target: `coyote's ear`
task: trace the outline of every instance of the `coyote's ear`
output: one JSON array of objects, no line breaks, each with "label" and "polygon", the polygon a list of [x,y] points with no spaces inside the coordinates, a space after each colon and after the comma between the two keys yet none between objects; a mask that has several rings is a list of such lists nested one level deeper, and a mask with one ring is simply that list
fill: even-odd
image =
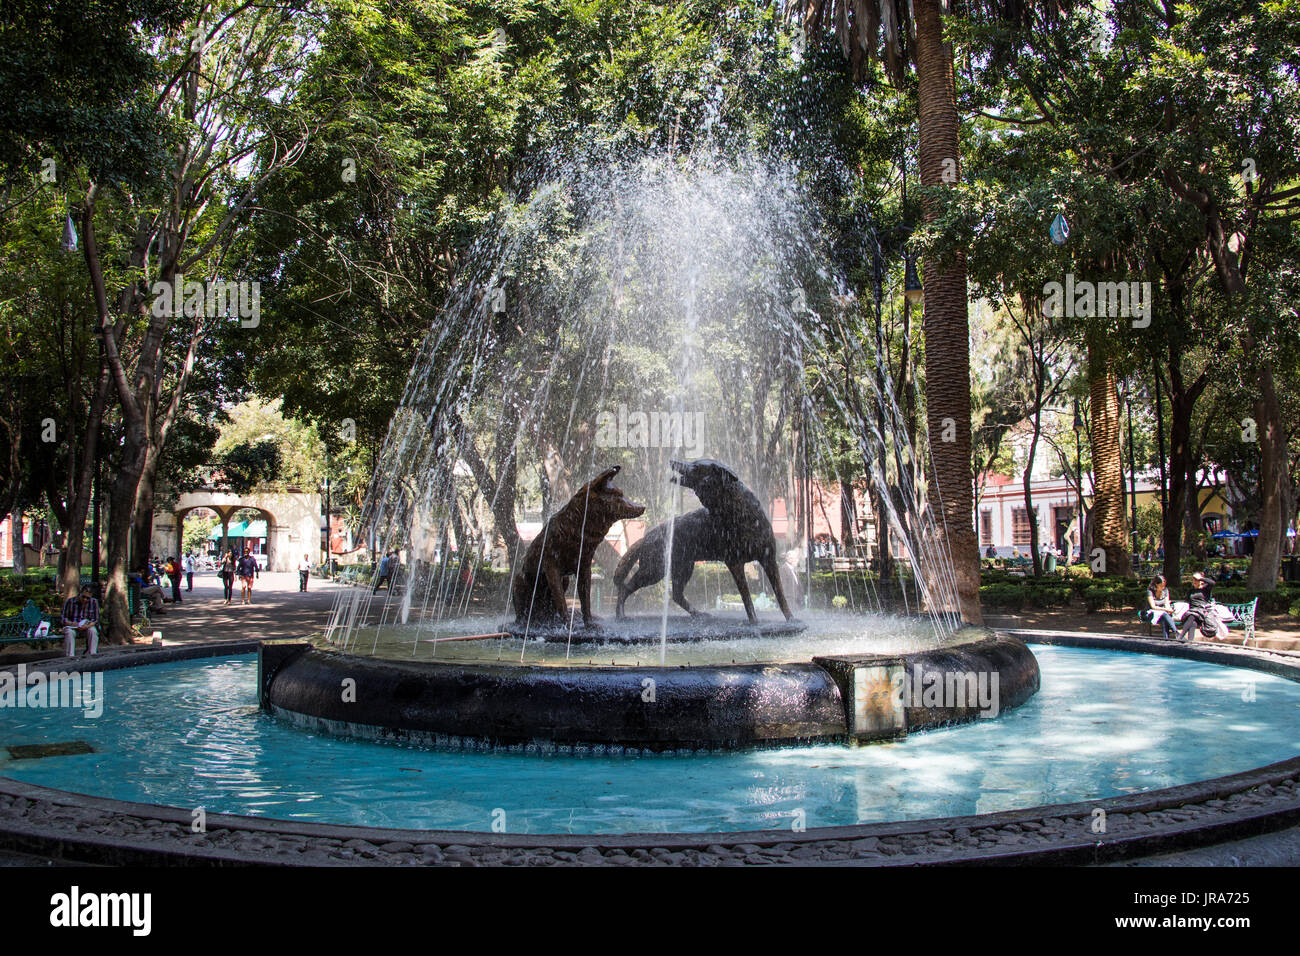
[{"label": "coyote's ear", "polygon": [[621,471],[621,465],[615,465],[600,474],[589,483],[591,487],[606,485]]}]

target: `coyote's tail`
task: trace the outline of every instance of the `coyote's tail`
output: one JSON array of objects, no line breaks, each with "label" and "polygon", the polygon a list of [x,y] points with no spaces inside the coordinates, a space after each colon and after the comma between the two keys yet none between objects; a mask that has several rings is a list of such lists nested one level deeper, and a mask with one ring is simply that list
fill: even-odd
[{"label": "coyote's tail", "polygon": [[642,539],[629,547],[627,551],[621,558],[613,575],[613,579],[617,587],[621,589],[637,563],[644,539]]}]

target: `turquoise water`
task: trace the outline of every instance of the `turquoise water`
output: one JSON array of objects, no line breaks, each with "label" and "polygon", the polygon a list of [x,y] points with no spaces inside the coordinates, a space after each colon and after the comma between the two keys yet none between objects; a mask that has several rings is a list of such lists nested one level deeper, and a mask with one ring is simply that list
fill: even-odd
[{"label": "turquoise water", "polygon": [[[1043,689],[1027,704],[994,720],[913,735],[902,742],[857,748],[834,745],[690,756],[584,757],[498,753],[447,753],[313,736],[279,724],[256,709],[256,658],[247,655],[107,672],[103,717],[91,720],[80,710],[0,709],[0,776],[78,792],[217,812],[358,825],[490,831],[496,819],[513,833],[595,833],[788,829],[798,821],[810,827],[981,813],[1127,794],[1245,770],[1300,754],[1300,685],[1256,672],[1134,654],[1037,646]],[[85,740],[95,753],[19,760],[9,758],[8,745]]]}]

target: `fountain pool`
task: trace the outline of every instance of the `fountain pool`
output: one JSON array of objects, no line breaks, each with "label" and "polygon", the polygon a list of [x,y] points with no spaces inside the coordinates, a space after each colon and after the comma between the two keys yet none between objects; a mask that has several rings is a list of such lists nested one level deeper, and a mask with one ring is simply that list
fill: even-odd
[{"label": "fountain pool", "polygon": [[[617,756],[508,749],[450,752],[343,740],[302,732],[269,717],[257,706],[257,659],[250,655],[158,665],[106,672],[104,714],[98,720],[69,709],[0,711],[0,775],[28,783],[125,800],[289,820],[443,830],[488,831],[501,819],[508,833],[587,834],[788,830],[797,819],[808,828],[979,813],[1132,794],[1247,770],[1300,753],[1300,686],[1284,678],[1234,667],[1111,651],[1042,646],[1035,649],[1043,677],[1039,694],[1000,718],[916,733],[905,742],[856,747],[827,744],[700,755]],[[12,759],[8,746],[74,740],[87,742],[94,752],[37,759]]]}]

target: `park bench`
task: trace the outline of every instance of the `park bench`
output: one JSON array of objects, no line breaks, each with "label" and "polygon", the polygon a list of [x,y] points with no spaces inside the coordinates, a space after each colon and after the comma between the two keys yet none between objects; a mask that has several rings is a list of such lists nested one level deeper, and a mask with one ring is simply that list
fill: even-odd
[{"label": "park bench", "polygon": [[1255,619],[1258,597],[1249,602],[1240,604],[1229,604],[1225,605],[1233,614],[1233,619],[1226,624],[1229,629],[1240,627],[1244,630],[1243,647],[1255,637]]},{"label": "park bench", "polygon": [[[57,627],[58,621],[57,617],[45,614],[29,599],[18,616],[0,619],[0,644],[35,643],[62,640],[62,633]],[[41,637],[32,637],[43,621],[50,624],[48,635]]]},{"label": "park bench", "polygon": [[[1224,604],[1212,603],[1228,609],[1232,614],[1232,619],[1225,624],[1230,629],[1240,628],[1244,630],[1243,647],[1256,637],[1255,621],[1258,597],[1249,602],[1237,604]],[[1145,633],[1149,636],[1152,632],[1152,623],[1145,614],[1146,608],[1140,608],[1138,612],[1139,618],[1145,624]]]},{"label": "park bench", "polygon": [[852,573],[861,572],[867,570],[867,564],[866,559],[856,556],[834,556],[830,559],[832,571],[836,573]]}]

